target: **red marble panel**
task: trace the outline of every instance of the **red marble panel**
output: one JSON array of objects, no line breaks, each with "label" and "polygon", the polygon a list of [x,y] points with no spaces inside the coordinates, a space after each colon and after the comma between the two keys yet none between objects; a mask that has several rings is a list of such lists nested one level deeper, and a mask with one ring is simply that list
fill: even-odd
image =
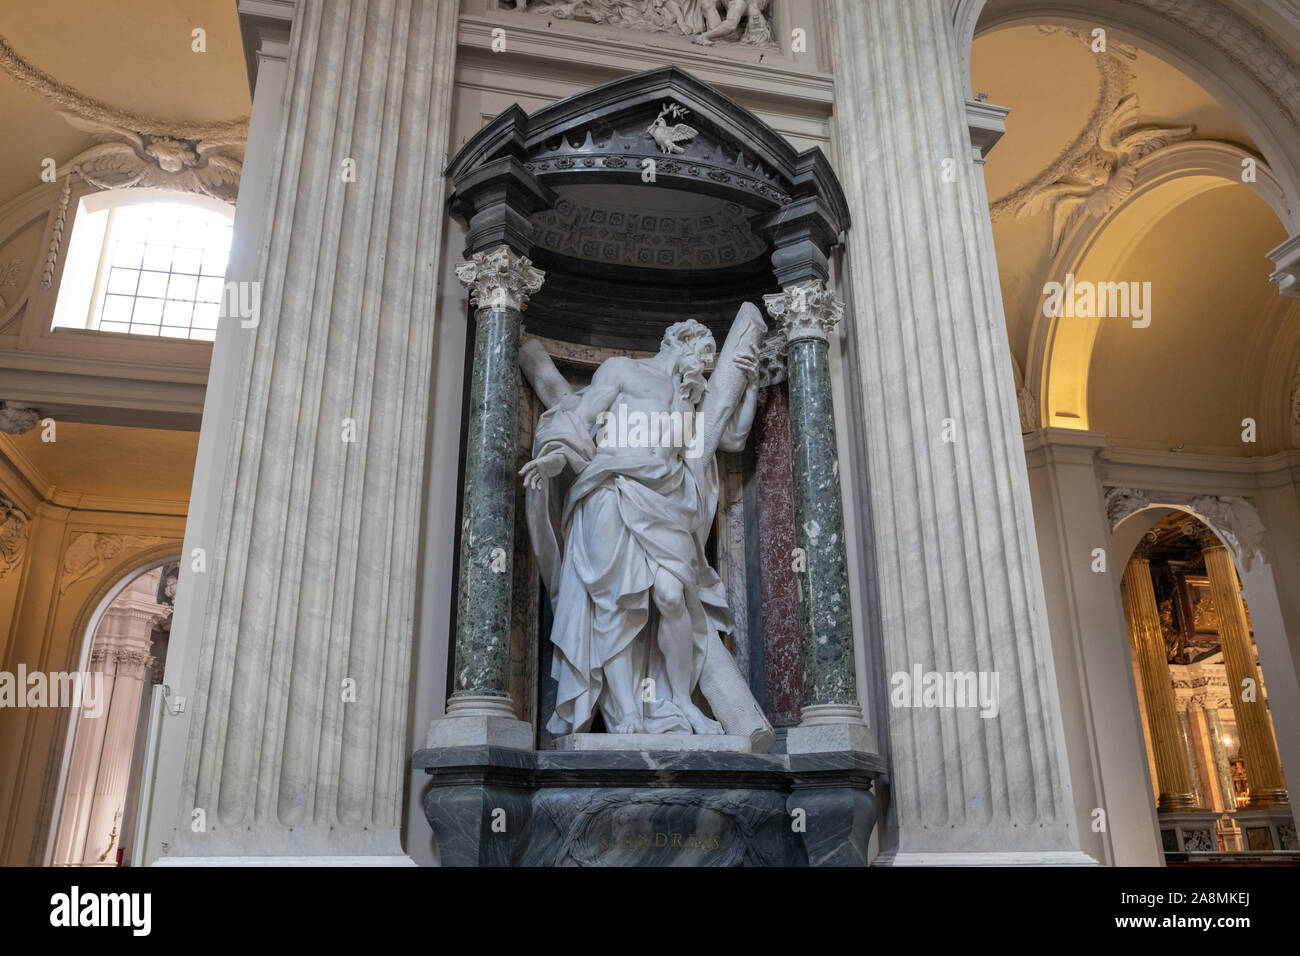
[{"label": "red marble panel", "polygon": [[763,390],[754,425],[758,524],[766,712],[775,727],[791,726],[799,722],[802,684],[800,665],[796,575],[792,569],[794,541],[794,516],[788,398],[784,382]]}]

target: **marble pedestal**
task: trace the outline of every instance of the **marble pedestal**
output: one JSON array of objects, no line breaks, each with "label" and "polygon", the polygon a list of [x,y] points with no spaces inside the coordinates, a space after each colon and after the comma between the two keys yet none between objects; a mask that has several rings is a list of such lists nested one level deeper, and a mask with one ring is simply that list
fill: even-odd
[{"label": "marble pedestal", "polygon": [[1158,813],[1162,847],[1165,853],[1194,853],[1217,852],[1219,848],[1216,835],[1216,824],[1220,815],[1217,811],[1197,809]]},{"label": "marble pedestal", "polygon": [[715,752],[748,753],[752,751],[751,738],[739,735],[651,734],[575,733],[556,738],[556,749],[562,751],[585,751],[589,752],[636,751],[652,748],[657,752]]},{"label": "marble pedestal", "polygon": [[885,773],[884,761],[878,755],[853,752],[790,755],[678,751],[528,751],[476,746],[422,750],[415,754],[414,767],[426,771],[432,784],[424,800],[425,814],[437,837],[444,866],[866,866],[868,842],[878,814],[872,785]]},{"label": "marble pedestal", "polygon": [[1294,852],[1300,851],[1300,843],[1297,839],[1297,831],[1289,806],[1276,806],[1258,809],[1239,809],[1234,814],[1234,821],[1241,832],[1242,849],[1249,852],[1287,851]]}]

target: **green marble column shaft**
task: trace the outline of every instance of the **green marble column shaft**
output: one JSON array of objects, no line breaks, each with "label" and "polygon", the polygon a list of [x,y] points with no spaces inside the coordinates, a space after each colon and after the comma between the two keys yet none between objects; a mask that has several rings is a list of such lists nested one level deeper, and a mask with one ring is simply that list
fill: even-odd
[{"label": "green marble column shaft", "polygon": [[798,609],[801,631],[801,657],[803,673],[803,706],[858,703],[845,550],[843,517],[827,341],[810,335],[790,343],[787,361],[796,544],[805,554],[806,572],[799,574],[800,594]]},{"label": "green marble column shaft", "polygon": [[798,580],[798,611],[801,631],[800,652],[803,676],[803,726],[831,721],[861,723],[856,681],[844,527],[829,358],[829,338],[843,314],[843,305],[817,278],[788,286],[779,294],[765,296],[767,311],[777,320],[786,340],[796,552],[791,563]]},{"label": "green marble column shaft", "polygon": [[517,309],[479,309],[476,315],[477,327],[471,388],[462,510],[457,620],[453,682],[454,694],[509,698],[509,646],[515,506],[515,472],[518,395],[517,361],[521,335],[522,315]]},{"label": "green marble column shaft", "polygon": [[471,292],[471,302],[477,307],[475,345],[469,402],[467,440],[461,516],[461,538],[452,698],[448,704],[448,715],[466,710],[513,714],[509,691],[510,624],[516,485],[516,439],[519,395],[518,360],[522,330],[522,314],[530,295],[541,288],[544,274],[504,244],[493,251],[477,253],[457,266],[457,277]]}]

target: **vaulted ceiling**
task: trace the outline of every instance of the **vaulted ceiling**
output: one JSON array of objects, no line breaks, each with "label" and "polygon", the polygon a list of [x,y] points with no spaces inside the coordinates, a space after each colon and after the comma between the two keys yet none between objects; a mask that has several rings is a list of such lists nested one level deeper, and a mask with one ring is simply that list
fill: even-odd
[{"label": "vaulted ceiling", "polygon": [[[1015,25],[979,35],[972,50],[972,84],[993,103],[1008,107],[1007,132],[987,159],[986,180],[995,215],[994,235],[1011,349],[1031,391],[1047,408],[1047,424],[1107,431],[1115,445],[1243,456],[1267,455],[1292,446],[1287,421],[1287,393],[1300,353],[1300,301],[1281,298],[1269,278],[1273,267],[1265,255],[1287,238],[1287,231],[1266,201],[1267,175],[1254,184],[1207,176],[1152,187],[1151,195],[1121,203],[1120,189],[1110,218],[1084,215],[1063,229],[1062,252],[1054,256],[1054,197],[1069,192],[1058,187],[1086,181],[1088,172],[1053,176],[1049,171],[1085,136],[1093,142],[1117,103],[1134,96],[1134,108],[1122,129],[1157,127],[1172,131],[1148,146],[1152,160],[1165,148],[1200,163],[1189,147],[1198,143],[1229,144],[1220,157],[1226,170],[1258,151],[1233,113],[1192,80],[1127,36],[1111,33],[1105,55],[1092,51],[1087,31],[1044,25]],[[1151,282],[1152,323],[1142,329],[1123,319],[1101,319],[1094,333],[1078,334],[1078,320],[1061,319],[1055,339],[1044,313],[1044,287],[1072,262],[1081,281]],[[1259,421],[1259,442],[1240,441],[1244,416]],[[1050,372],[1073,363],[1079,381],[1050,380]],[[1068,247],[1071,228],[1086,252],[1071,260]],[[1045,361],[1045,342],[1056,342],[1056,356]],[[1072,388],[1079,408],[1067,408]],[[1067,414],[1052,418],[1053,406]]]},{"label": "vaulted ceiling", "polygon": [[[0,67],[0,155],[0,206],[40,185],[41,162],[48,156],[60,166],[96,142],[92,134],[74,127],[59,112],[60,105],[13,73],[23,68],[19,59],[63,86],[71,99],[93,99],[115,112],[128,113],[180,127],[245,119],[251,110],[248,83],[235,0],[42,0],[0,5]],[[21,462],[21,470],[41,491],[183,503],[189,498],[198,433],[58,422],[57,442],[43,442],[41,427],[22,435],[0,435],[0,456]],[[194,52],[194,29],[203,29],[205,52]]]},{"label": "vaulted ceiling", "polygon": [[[20,58],[66,86],[118,110],[184,125],[229,121],[249,116],[250,96],[234,0],[41,0],[27,3],[6,2],[0,10],[0,35]],[[4,71],[0,71],[0,182],[0,205],[38,184],[42,159],[52,157],[59,165],[94,143],[92,135],[74,128],[60,116],[56,105]],[[193,29],[204,29],[206,53],[193,52]]]}]

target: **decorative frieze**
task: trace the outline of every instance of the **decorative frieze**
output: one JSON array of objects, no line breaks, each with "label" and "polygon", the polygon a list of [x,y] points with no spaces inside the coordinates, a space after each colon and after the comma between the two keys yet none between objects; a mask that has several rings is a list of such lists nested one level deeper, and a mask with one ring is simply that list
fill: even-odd
[{"label": "decorative frieze", "polygon": [[710,46],[717,42],[742,44],[768,49],[776,47],[769,21],[771,0],[751,0],[747,3],[728,3],[725,8],[714,2],[647,3],[641,0],[515,0],[516,9],[557,19],[571,19],[643,32],[686,37],[701,45]]}]

